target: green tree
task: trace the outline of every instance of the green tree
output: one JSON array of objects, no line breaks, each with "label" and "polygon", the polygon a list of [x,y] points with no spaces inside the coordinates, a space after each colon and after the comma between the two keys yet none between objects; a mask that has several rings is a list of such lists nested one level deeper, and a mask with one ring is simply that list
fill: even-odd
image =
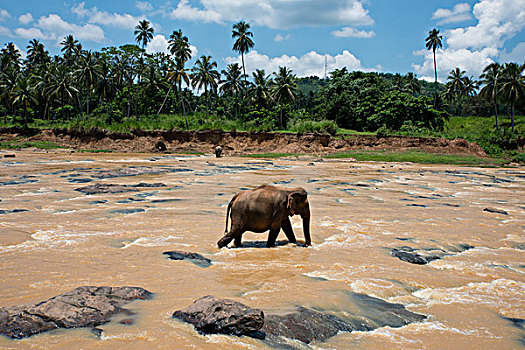
[{"label": "green tree", "polygon": [[27,113],[28,107],[30,103],[35,103],[36,99],[34,93],[34,89],[31,83],[29,76],[25,76],[17,80],[17,84],[14,90],[13,94],[14,100],[13,98],[13,103],[17,104],[18,103],[24,106],[24,125],[28,126],[27,125]]},{"label": "green tree", "polygon": [[503,67],[503,72],[501,88],[501,93],[503,101],[511,107],[511,123],[512,131],[514,131],[514,120],[515,106],[519,104],[523,104],[525,87],[525,75],[524,77],[525,64],[520,66],[516,63],[506,63]]},{"label": "green tree", "polygon": [[273,81],[272,90],[274,100],[279,103],[280,109],[280,124],[281,128],[285,128],[285,124],[283,120],[283,104],[294,101],[297,91],[297,80],[296,76],[292,72],[292,71],[285,67],[279,67],[279,73],[274,73],[275,77]]},{"label": "green tree", "polygon": [[429,36],[425,39],[426,43],[426,48],[433,51],[434,70],[435,74],[435,89],[434,108],[436,107],[437,91],[437,76],[436,53],[436,49],[442,47],[442,36],[439,35],[439,30],[434,29],[431,31],[429,31]]},{"label": "green tree", "polygon": [[219,89],[223,94],[231,96],[234,100],[235,108],[235,118],[238,119],[238,95],[241,94],[244,89],[244,84],[242,83],[242,79],[243,75],[239,66],[236,62],[233,64],[228,64],[228,65],[226,70],[222,70],[222,74],[225,76],[224,80],[220,80],[221,86]]},{"label": "green tree", "polygon": [[86,93],[86,116],[89,120],[90,106],[90,97],[96,83],[101,74],[96,59],[90,50],[84,55],[82,55],[78,63],[78,68],[76,74],[78,80],[83,86]]},{"label": "green tree", "polygon": [[232,38],[237,38],[233,46],[233,50],[241,53],[243,71],[246,82],[246,72],[244,58],[244,54],[249,52],[255,45],[251,37],[253,37],[253,33],[248,29],[250,29],[250,25],[244,21],[241,21],[233,25],[232,34]]},{"label": "green tree", "polygon": [[189,71],[185,67],[184,61],[176,60],[175,66],[174,70],[168,73],[168,80],[171,84],[178,85],[178,89],[180,98],[180,103],[181,103],[185,119],[186,129],[189,129],[189,126],[187,118],[186,110],[184,102],[184,98],[182,92],[182,82],[185,82],[186,86],[190,86],[190,82],[192,78],[192,76]]},{"label": "green tree", "polygon": [[479,85],[477,81],[473,79],[472,75],[469,79],[469,77],[465,77],[463,80],[463,88],[462,92],[466,99],[467,103],[467,109],[470,113],[470,99],[471,97],[476,95]]},{"label": "green tree", "polygon": [[498,94],[500,87],[502,68],[499,63],[491,63],[483,70],[483,74],[480,76],[483,86],[480,92],[480,96],[484,98],[492,103],[494,107],[496,126],[497,131],[499,129],[498,120]]},{"label": "green tree", "polygon": [[215,90],[217,87],[217,83],[220,79],[220,73],[216,70],[217,66],[217,62],[213,61],[211,56],[206,56],[202,55],[196,62],[196,64],[193,70],[192,81],[193,86],[200,90],[203,86],[205,91],[206,107],[206,122],[208,122],[209,99],[208,88],[211,90]]},{"label": "green tree", "polygon": [[73,55],[77,53],[78,49],[79,41],[74,39],[73,35],[67,35],[61,43],[62,47],[61,52],[62,52],[64,53],[64,57],[68,65],[71,64]]},{"label": "green tree", "polygon": [[37,39],[32,39],[27,47],[27,60],[29,68],[37,67],[46,63],[50,61],[49,52],[45,50],[44,44],[40,43]]},{"label": "green tree", "polygon": [[264,70],[258,69],[252,74],[254,81],[249,90],[252,102],[256,104],[259,111],[262,108],[266,108],[269,106],[271,99],[271,92],[270,88],[272,81],[270,75],[266,75]]}]

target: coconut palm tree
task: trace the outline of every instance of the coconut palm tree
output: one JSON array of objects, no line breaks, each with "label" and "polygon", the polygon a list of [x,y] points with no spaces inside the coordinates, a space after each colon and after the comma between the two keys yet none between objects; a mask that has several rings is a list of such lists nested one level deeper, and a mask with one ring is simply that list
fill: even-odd
[{"label": "coconut palm tree", "polygon": [[463,96],[464,92],[465,80],[465,71],[460,70],[459,68],[456,68],[450,72],[447,78],[447,83],[446,85],[447,93],[452,96],[456,101],[456,114],[459,110],[459,99]]},{"label": "coconut palm tree", "polygon": [[405,77],[404,89],[410,93],[414,95],[418,94],[419,93],[421,88],[420,86],[420,82],[416,77],[414,73],[410,72]]},{"label": "coconut palm tree", "polygon": [[15,105],[13,102],[14,97],[13,96],[14,91],[18,83],[18,79],[20,78],[20,74],[14,68],[8,67],[0,72],[0,96],[4,101],[6,108],[4,116],[4,123],[7,123],[7,112],[11,106],[11,113],[15,119]]},{"label": "coconut palm tree", "polygon": [[466,97],[467,103],[467,108],[470,113],[470,97],[476,95],[479,85],[477,81],[473,79],[472,75],[469,79],[469,77],[465,77],[463,80],[463,87],[462,94]]},{"label": "coconut palm tree", "polygon": [[243,75],[239,66],[237,62],[233,64],[228,64],[227,69],[221,72],[225,77],[225,79],[220,81],[221,85],[219,89],[222,93],[232,96],[235,102],[235,117],[237,120],[238,114],[238,95],[244,91],[244,85],[242,81]]},{"label": "coconut palm tree", "polygon": [[[61,106],[64,107],[66,97],[70,101],[75,95],[78,91],[73,83],[73,76],[67,67],[60,65],[51,65],[51,80],[49,86],[49,95],[54,96],[58,96],[60,99]],[[62,111],[62,117],[64,117],[63,110]]]},{"label": "coconut palm tree", "polygon": [[259,109],[263,107],[267,107],[269,105],[271,98],[270,88],[272,81],[270,75],[266,75],[264,69],[258,69],[252,74],[254,81],[253,85],[250,88],[250,93],[252,101],[256,104]]},{"label": "coconut palm tree", "polygon": [[140,44],[142,49],[140,57],[139,67],[140,66],[138,77],[139,86],[140,85],[141,77],[144,63],[143,56],[145,49],[147,45],[153,38],[154,32],[154,28],[150,27],[150,22],[147,20],[141,20],[135,28],[134,33],[136,42]]},{"label": "coconut palm tree", "polygon": [[44,63],[49,62],[50,58],[49,57],[49,52],[45,50],[44,44],[40,43],[37,39],[32,39],[29,43],[27,47],[27,59],[28,65],[30,69],[33,67],[38,66]]},{"label": "coconut palm tree", "polygon": [[232,38],[237,38],[233,46],[233,50],[241,53],[242,61],[243,72],[245,77],[246,82],[246,72],[244,58],[244,54],[249,52],[254,46],[254,41],[250,38],[253,37],[253,32],[249,31],[250,25],[244,21],[241,21],[233,25],[232,34]]},{"label": "coconut palm tree", "polygon": [[110,63],[105,59],[100,58],[98,66],[99,74],[96,84],[95,92],[101,99],[105,101],[106,111],[106,118],[109,123],[111,123],[111,118],[109,110],[109,102],[114,96],[117,90],[116,85],[112,78],[112,73],[110,69]]},{"label": "coconut palm tree", "polygon": [[441,48],[442,46],[442,36],[439,35],[439,30],[434,29],[431,31],[429,31],[429,36],[425,39],[426,43],[426,48],[433,51],[434,70],[435,74],[435,89],[434,107],[436,107],[437,89],[437,74],[436,55],[435,53],[437,48]]},{"label": "coconut palm tree", "polygon": [[516,63],[507,63],[503,66],[503,70],[501,86],[501,93],[503,101],[511,107],[511,121],[512,131],[514,131],[514,119],[515,105],[524,101],[525,85],[525,78],[524,74],[525,68],[525,64],[520,66]]},{"label": "coconut palm tree", "polygon": [[89,119],[90,105],[90,96],[98,79],[101,75],[96,59],[90,50],[84,55],[82,55],[78,63],[78,68],[76,72],[77,77],[79,82],[85,87],[86,93],[86,111],[87,119]]},{"label": "coconut palm tree", "polygon": [[283,104],[287,102],[291,102],[295,100],[295,96],[297,92],[297,87],[296,76],[292,72],[292,71],[285,67],[279,67],[279,73],[274,73],[275,76],[272,87],[273,97],[276,102],[280,104],[280,122],[281,128],[284,128],[285,126],[283,122]]},{"label": "coconut palm tree", "polygon": [[182,107],[185,119],[186,129],[189,129],[189,127],[182,91],[182,82],[185,82],[186,86],[190,86],[190,82],[192,78],[192,76],[189,71],[185,67],[184,62],[180,61],[181,60],[176,60],[175,66],[175,70],[168,72],[168,82],[174,85],[178,85],[180,100]]},{"label": "coconut palm tree", "polygon": [[71,59],[73,55],[77,53],[79,48],[78,46],[79,44],[78,40],[74,39],[73,35],[69,35],[64,38],[64,39],[60,44],[63,46],[61,50],[64,54],[64,58],[65,58],[68,65],[71,63]]},{"label": "coconut palm tree", "polygon": [[203,87],[205,91],[206,107],[206,122],[208,122],[208,113],[209,105],[208,86],[211,90],[215,90],[217,87],[217,82],[220,78],[220,73],[216,70],[217,66],[217,62],[213,61],[211,56],[206,56],[202,55],[196,62],[196,64],[193,70],[192,83],[194,88],[197,87],[198,91]]},{"label": "coconut palm tree", "polygon": [[24,76],[17,80],[17,84],[13,92],[13,103],[16,104],[18,103],[24,106],[24,125],[28,126],[27,125],[27,110],[30,103],[36,103],[36,98],[34,94],[34,89],[31,83],[29,76]]},{"label": "coconut palm tree", "polygon": [[3,66],[5,66],[2,68],[9,67],[10,67],[14,69],[14,70],[18,72],[20,70],[21,66],[21,56],[20,52],[14,44],[14,43],[10,42],[8,43],[7,43],[5,48],[4,48],[0,51],[0,55],[4,58]]},{"label": "coconut palm tree", "polygon": [[498,122],[498,107],[497,109],[498,94],[500,87],[502,68],[499,63],[491,63],[483,70],[483,74],[479,77],[482,79],[480,83],[484,85],[480,92],[480,96],[484,98],[493,103],[494,107],[495,115],[496,127],[497,131],[499,127]]}]

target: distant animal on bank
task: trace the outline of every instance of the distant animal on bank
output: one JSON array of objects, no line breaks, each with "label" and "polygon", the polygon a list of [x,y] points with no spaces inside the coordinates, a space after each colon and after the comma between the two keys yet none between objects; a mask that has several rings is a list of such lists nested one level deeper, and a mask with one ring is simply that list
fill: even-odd
[{"label": "distant animal on bank", "polygon": [[220,146],[216,146],[215,149],[214,148],[216,158],[220,158],[222,153],[222,147]]},{"label": "distant animal on bank", "polygon": [[[242,236],[244,232],[249,231],[261,233],[269,230],[267,243],[267,247],[273,247],[281,229],[282,228],[290,243],[297,243],[289,217],[299,214],[302,218],[305,241],[306,246],[311,245],[310,228],[310,209],[306,191],[302,188],[288,189],[284,188],[265,185],[253,189],[240,192],[234,196],[228,205],[226,217],[226,224],[225,235],[217,243],[219,248],[225,247],[233,240],[236,247],[242,246]],[[231,217],[231,227],[228,233],[228,217]]]}]

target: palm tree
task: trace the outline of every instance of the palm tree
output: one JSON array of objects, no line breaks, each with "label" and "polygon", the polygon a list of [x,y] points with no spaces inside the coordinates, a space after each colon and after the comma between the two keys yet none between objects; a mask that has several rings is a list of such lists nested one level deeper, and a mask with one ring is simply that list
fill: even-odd
[{"label": "palm tree", "polygon": [[410,72],[406,75],[405,80],[404,89],[410,93],[414,95],[418,94],[419,93],[421,88],[420,86],[420,82],[416,77],[414,73]]},{"label": "palm tree", "polygon": [[216,70],[217,66],[217,62],[213,61],[211,56],[206,56],[202,55],[196,62],[196,64],[193,70],[192,83],[194,88],[197,87],[198,91],[204,86],[206,102],[206,122],[208,122],[208,113],[209,105],[208,86],[211,90],[215,90],[217,87],[217,82],[220,78],[220,73]]},{"label": "palm tree", "polygon": [[244,89],[244,85],[241,80],[243,75],[239,66],[237,62],[233,64],[228,64],[227,69],[222,71],[222,73],[225,77],[225,79],[220,81],[221,85],[222,84],[219,90],[224,94],[228,94],[234,98],[235,102],[235,117],[237,120],[238,114],[238,96]]},{"label": "palm tree", "polygon": [[498,93],[500,88],[499,84],[501,79],[502,69],[501,65],[498,63],[491,63],[483,70],[483,74],[479,77],[482,79],[481,82],[484,85],[480,92],[480,96],[484,98],[493,103],[494,107],[495,114],[496,128],[498,131],[498,112],[497,105]]},{"label": "palm tree", "polygon": [[10,69],[5,69],[0,72],[0,96],[5,100],[6,111],[4,115],[4,123],[7,123],[7,111],[9,110],[9,106],[11,107],[11,111],[13,115],[13,118],[15,118],[15,105],[13,102],[13,94],[15,89],[18,84],[18,80],[20,77],[20,75],[15,69],[7,67]]},{"label": "palm tree", "polygon": [[467,108],[470,113],[470,106],[469,97],[477,95],[476,94],[477,90],[479,86],[477,81],[473,79],[472,75],[469,79],[469,77],[465,77],[463,80],[463,87],[462,94],[466,97],[467,103]]},{"label": "palm tree", "polygon": [[86,106],[86,113],[88,120],[89,118],[90,96],[94,87],[94,86],[101,74],[97,63],[95,58],[91,51],[88,51],[85,55],[81,56],[81,58],[78,64],[78,68],[76,72],[79,82],[83,84],[86,90],[87,101]]},{"label": "palm tree", "polygon": [[270,75],[266,75],[264,70],[258,69],[252,74],[254,80],[254,84],[250,87],[250,93],[252,100],[257,106],[259,108],[268,106],[271,99],[270,86],[272,83]]},{"label": "palm tree", "polygon": [[[65,66],[59,65],[53,65],[51,71],[51,80],[49,86],[49,90],[48,94],[52,96],[59,96],[62,108],[65,105],[64,100],[66,98],[70,101],[78,91],[74,85],[72,81],[73,77],[69,70]],[[64,117],[63,108],[62,110],[62,117]]]},{"label": "palm tree", "polygon": [[178,89],[180,94],[180,100],[182,107],[185,119],[186,129],[189,129],[189,126],[187,118],[183,95],[182,92],[182,82],[185,82],[187,86],[190,86],[190,82],[192,78],[192,76],[189,72],[184,66],[184,62],[180,61],[181,60],[176,60],[175,69],[168,73],[168,81],[171,84],[178,85]]},{"label": "palm tree", "polygon": [[29,67],[37,66],[47,62],[49,62],[49,53],[45,49],[44,45],[37,40],[33,38],[29,43],[27,47],[27,59]]},{"label": "palm tree", "polygon": [[67,35],[61,43],[62,47],[61,52],[65,53],[64,54],[64,57],[68,63],[69,64],[70,64],[72,56],[78,52],[79,41],[74,39],[73,35]]},{"label": "palm tree", "polygon": [[147,20],[141,20],[143,21],[139,21],[139,24],[135,27],[134,36],[135,34],[135,39],[137,43],[141,44],[142,48],[144,51],[146,47],[149,42],[153,39],[154,29],[155,28],[150,27],[150,22]]},{"label": "palm tree", "polygon": [[439,35],[439,30],[434,29],[431,31],[429,31],[429,36],[425,39],[426,41],[426,48],[433,51],[434,66],[435,76],[435,89],[434,108],[436,107],[437,89],[437,74],[436,55],[435,53],[437,48],[441,48],[442,46],[442,36]]},{"label": "palm tree", "polygon": [[29,103],[33,103],[37,101],[34,95],[34,89],[30,81],[30,77],[26,76],[19,79],[13,93],[13,103],[19,103],[24,106],[24,125],[28,126],[27,125],[27,111]]},{"label": "palm tree", "polygon": [[115,84],[112,78],[109,62],[105,59],[99,59],[99,74],[98,79],[96,83],[96,93],[101,99],[105,100],[106,110],[106,118],[109,123],[111,123],[111,119],[109,111],[109,100],[114,96],[117,89]]},{"label": "palm tree", "polygon": [[273,95],[274,99],[280,106],[280,120],[281,128],[284,128],[283,117],[283,103],[294,101],[297,90],[296,76],[290,70],[285,67],[279,67],[279,73],[274,73],[275,77],[272,88]]},{"label": "palm tree", "polygon": [[459,101],[462,96],[464,92],[465,80],[465,71],[462,71],[458,68],[456,68],[450,72],[447,78],[448,81],[446,85],[447,93],[452,96],[453,96],[456,101],[456,113],[459,113]]},{"label": "palm tree", "polygon": [[254,46],[254,41],[250,38],[253,37],[253,33],[249,31],[250,25],[243,21],[241,21],[233,25],[232,34],[232,38],[237,38],[233,46],[233,50],[241,53],[243,70],[246,82],[246,72],[244,60],[244,54],[249,52],[251,48],[255,47]]},{"label": "palm tree", "polygon": [[525,64],[520,66],[516,63],[506,63],[503,67],[501,90],[503,101],[511,106],[511,119],[512,133],[514,130],[514,111],[515,105],[519,103],[523,103],[524,99],[525,85],[525,78],[524,74],[525,68]]},{"label": "palm tree", "polygon": [[19,71],[21,66],[21,56],[20,52],[12,42],[6,43],[6,47],[1,50],[0,54],[4,59],[5,60],[3,65],[7,67],[11,67],[17,71]]}]

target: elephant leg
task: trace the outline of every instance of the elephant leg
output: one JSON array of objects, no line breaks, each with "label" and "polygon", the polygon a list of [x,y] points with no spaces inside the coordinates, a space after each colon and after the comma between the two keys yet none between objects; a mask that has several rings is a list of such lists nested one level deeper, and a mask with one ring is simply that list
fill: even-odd
[{"label": "elephant leg", "polygon": [[235,247],[241,247],[242,245],[242,234],[237,235],[234,239],[234,243]]},{"label": "elephant leg", "polygon": [[272,228],[270,229],[267,242],[267,247],[274,247],[278,236],[280,231],[280,227],[275,228],[277,229]]},{"label": "elephant leg", "polygon": [[236,245],[238,240],[240,242],[242,235],[243,231],[232,228],[228,233],[217,242],[218,247],[221,248],[227,246],[231,241],[235,239],[235,241]]},{"label": "elephant leg", "polygon": [[281,226],[284,232],[290,243],[295,243],[297,242],[292,228],[291,223],[288,217],[282,222]]}]

